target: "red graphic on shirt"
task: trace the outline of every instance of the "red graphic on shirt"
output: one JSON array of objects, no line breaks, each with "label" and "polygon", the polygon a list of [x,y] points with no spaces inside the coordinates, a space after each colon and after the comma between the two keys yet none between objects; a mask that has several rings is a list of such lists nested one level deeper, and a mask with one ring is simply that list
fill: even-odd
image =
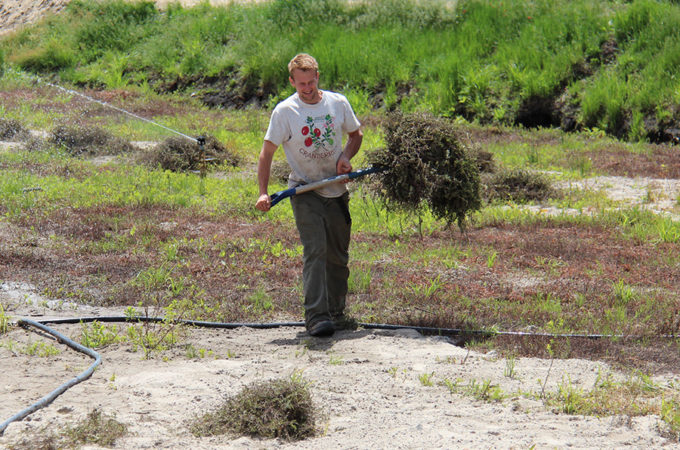
[{"label": "red graphic on shirt", "polygon": [[304,146],[309,147],[314,146],[314,151],[324,148],[327,144],[331,146],[334,144],[334,139],[336,134],[332,116],[328,114],[323,119],[323,124],[320,128],[315,126],[315,118],[308,116],[306,120],[306,125],[302,127],[301,131],[302,135],[307,137],[304,141]]}]

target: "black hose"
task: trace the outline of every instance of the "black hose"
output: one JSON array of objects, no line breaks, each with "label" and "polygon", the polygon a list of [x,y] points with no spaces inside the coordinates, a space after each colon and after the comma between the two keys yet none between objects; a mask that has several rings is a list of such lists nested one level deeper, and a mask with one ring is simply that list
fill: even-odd
[{"label": "black hose", "polygon": [[[44,325],[47,324],[70,324],[92,322],[150,322],[155,323],[168,322],[200,327],[231,329],[246,327],[260,329],[268,329],[286,327],[304,327],[304,322],[246,323],[234,322],[228,323],[173,319],[155,317],[104,316],[100,317],[59,318],[36,321],[22,319],[18,321],[19,326],[30,325],[40,329],[55,337],[61,342],[80,352],[85,353],[96,360],[85,372],[61,386],[35,404],[14,415],[0,425],[0,436],[9,424],[14,421],[20,420],[39,409],[48,405],[58,396],[74,385],[90,377],[95,369],[101,362],[101,358],[98,353],[71,340]],[[451,336],[461,335],[494,336],[542,337],[599,339],[606,338],[642,338],[638,336],[595,334],[566,334],[502,331],[492,330],[470,330],[450,328],[368,323],[358,323],[364,329],[377,329],[390,330],[411,329],[425,334]],[[676,338],[676,335],[661,335],[662,338]]]},{"label": "black hose", "polygon": [[55,337],[58,341],[74,349],[91,357],[95,360],[84,372],[74,378],[63,384],[31,406],[19,412],[0,424],[0,435],[2,435],[7,427],[11,422],[21,420],[34,412],[48,405],[69,388],[83,381],[91,376],[95,369],[101,362],[101,357],[97,352],[73,341],[59,333],[38,322],[27,319],[22,319],[17,322],[19,326],[33,326]]},{"label": "black hose", "polygon": [[[637,339],[643,336],[606,334],[570,334],[488,330],[475,330],[439,327],[367,323],[359,323],[358,325],[366,329],[378,329],[389,330],[412,329],[424,334],[433,335],[455,336],[459,335],[492,336],[541,337],[598,339],[609,338],[621,339],[626,338]],[[304,327],[304,322],[245,323],[233,322],[229,323],[213,322],[141,316],[137,317],[119,316],[104,316],[100,317],[60,318],[40,320],[41,324],[71,324],[93,322],[150,322],[154,323],[169,322],[199,327],[233,329],[243,327],[262,329],[269,329],[285,327]],[[676,335],[662,335],[661,338],[674,338]]]},{"label": "black hose", "polygon": [[59,318],[39,320],[43,324],[72,324],[94,322],[94,321],[111,323],[112,322],[148,322],[155,323],[170,322],[193,326],[211,328],[220,328],[231,329],[245,327],[263,329],[267,329],[285,327],[295,327],[304,326],[304,322],[289,322],[267,323],[224,323],[177,319],[170,319],[159,317],[133,316],[134,317],[122,316],[104,316],[100,317]]}]

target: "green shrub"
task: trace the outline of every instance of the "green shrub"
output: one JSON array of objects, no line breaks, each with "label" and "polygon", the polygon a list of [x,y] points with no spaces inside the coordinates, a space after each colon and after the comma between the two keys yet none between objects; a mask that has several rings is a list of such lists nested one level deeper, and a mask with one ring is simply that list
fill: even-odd
[{"label": "green shrub", "polygon": [[113,155],[125,152],[130,152],[133,148],[129,142],[123,139],[114,136],[105,130],[95,127],[70,126],[60,125],[53,129],[49,138],[49,142],[53,144],[65,148],[70,155]]},{"label": "green shrub", "polygon": [[159,167],[163,169],[178,172],[197,171],[202,169],[204,163],[206,168],[224,164],[235,167],[240,164],[240,157],[228,149],[216,139],[211,136],[207,138],[204,147],[204,154],[201,156],[201,149],[197,143],[180,136],[168,138],[141,156],[141,162],[151,167]]},{"label": "green shrub", "polygon": [[24,52],[16,57],[16,63],[23,69],[35,72],[43,72],[56,71],[70,67],[76,62],[76,57],[73,49],[67,44],[56,38],[54,38],[36,47],[28,49]]},{"label": "green shrub", "polygon": [[10,119],[0,118],[0,139],[5,140],[10,140],[19,139],[27,137],[29,133],[19,121],[14,119]]},{"label": "green shrub", "polygon": [[511,170],[505,169],[498,171],[489,177],[485,185],[487,200],[492,201],[496,200],[503,201],[512,201],[518,203],[524,203],[534,201],[541,201],[555,196],[557,192],[548,178],[542,174],[521,169],[517,169]]},{"label": "green shrub", "polygon": [[75,31],[75,44],[88,62],[103,55],[108,50],[126,51],[135,45],[146,33],[144,25],[154,20],[158,14],[154,2],[143,0],[129,2],[122,0],[96,1],[74,0],[67,7],[73,16],[79,19]]}]

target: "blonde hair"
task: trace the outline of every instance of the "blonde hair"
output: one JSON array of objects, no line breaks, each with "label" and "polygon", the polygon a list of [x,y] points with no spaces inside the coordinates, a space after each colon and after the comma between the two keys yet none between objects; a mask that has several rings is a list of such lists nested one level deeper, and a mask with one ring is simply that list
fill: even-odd
[{"label": "blonde hair", "polygon": [[293,70],[298,69],[304,71],[311,71],[318,72],[318,64],[314,57],[308,54],[304,53],[297,54],[289,63],[288,66],[289,73],[291,78],[293,78]]}]

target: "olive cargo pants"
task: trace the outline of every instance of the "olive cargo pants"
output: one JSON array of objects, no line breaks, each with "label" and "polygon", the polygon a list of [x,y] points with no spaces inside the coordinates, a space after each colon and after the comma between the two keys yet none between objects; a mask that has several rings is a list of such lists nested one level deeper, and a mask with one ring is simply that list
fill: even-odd
[{"label": "olive cargo pants", "polygon": [[337,198],[325,198],[312,191],[291,197],[293,211],[303,248],[303,281],[305,321],[307,327],[324,320],[329,320],[344,313],[345,303],[348,288],[347,282],[349,275],[348,263],[351,228],[351,220],[348,209],[349,193]]}]

